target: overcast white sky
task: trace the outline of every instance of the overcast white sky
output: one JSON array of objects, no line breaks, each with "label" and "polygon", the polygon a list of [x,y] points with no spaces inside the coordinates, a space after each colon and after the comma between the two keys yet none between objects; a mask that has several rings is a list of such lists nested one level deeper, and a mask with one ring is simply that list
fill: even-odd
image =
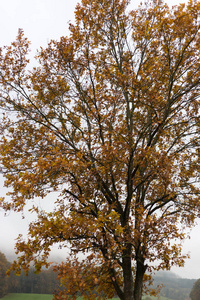
[{"label": "overcast white sky", "polygon": [[[23,29],[26,36],[31,42],[31,47],[33,55],[40,46],[46,46],[49,40],[54,39],[59,39],[59,37],[67,34],[68,22],[74,20],[74,11],[77,0],[0,0],[0,46],[7,45],[15,39],[19,28]],[[0,209],[0,251],[5,253],[11,249],[13,252],[14,246],[14,241],[19,233],[25,233],[28,226],[29,219],[26,218],[22,220],[21,215],[11,212],[8,216],[4,217],[4,212]],[[179,275],[186,278],[200,278],[200,226],[196,226],[191,233],[191,239],[184,242],[184,252],[190,252],[191,256],[191,259],[186,261],[185,267],[180,269],[174,267],[173,271]],[[5,189],[3,186],[3,180],[0,180],[0,196],[5,195]],[[168,0],[167,2],[171,5],[180,3],[176,0]],[[135,7],[139,0],[135,1],[132,0],[130,6]]]}]

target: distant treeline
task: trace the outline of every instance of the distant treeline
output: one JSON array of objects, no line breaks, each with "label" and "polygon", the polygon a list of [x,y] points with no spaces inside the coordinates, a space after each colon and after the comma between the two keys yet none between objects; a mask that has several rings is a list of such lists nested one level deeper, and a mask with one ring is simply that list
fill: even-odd
[{"label": "distant treeline", "polygon": [[23,272],[18,276],[12,273],[9,277],[6,276],[6,272],[11,264],[7,260],[4,254],[0,252],[0,298],[9,293],[28,293],[47,294],[51,294],[59,287],[59,283],[57,279],[57,274],[53,270],[53,268],[49,268],[48,270],[42,270],[39,274],[35,274],[33,267],[29,272],[27,277]]},{"label": "distant treeline", "polygon": [[[40,274],[35,274],[33,269],[29,270],[29,275],[27,276],[23,273],[19,276],[12,275],[8,278],[9,282],[8,289],[8,293],[30,293],[47,294],[51,294],[59,287],[59,283],[57,280],[57,274],[53,271],[51,267],[47,270],[43,270]],[[154,286],[162,284],[165,286],[161,290],[160,296],[163,296],[175,300],[181,300],[188,299],[194,283],[197,280],[193,279],[185,279],[177,277],[172,273],[166,273],[164,272],[155,276],[154,277]]]},{"label": "distant treeline", "polygon": [[[28,276],[26,276],[22,271],[21,275],[17,276],[11,273],[9,277],[6,276],[6,271],[9,267],[10,264],[7,260],[4,254],[0,252],[0,298],[9,293],[25,293],[48,294],[54,294],[55,290],[59,288],[59,282],[57,279],[57,274],[53,270],[53,268],[49,268],[48,270],[42,270],[41,273],[37,274],[34,273],[34,269],[30,269]],[[170,272],[158,272],[154,277],[154,282],[153,286],[156,287],[159,285],[165,285],[161,290],[160,295],[174,300],[181,300],[188,299],[194,283],[197,279],[185,279],[178,277],[174,274]]]},{"label": "distant treeline", "polygon": [[38,274],[34,274],[34,269],[30,269],[30,270],[27,277],[22,271],[21,275],[17,276],[15,274],[11,274],[8,278],[8,284],[7,293],[26,293],[47,294],[52,294],[55,290],[55,289],[59,287],[59,283],[57,280],[57,274],[53,271],[52,267],[47,270],[43,270]]},{"label": "distant treeline", "polygon": [[158,274],[154,276],[154,282],[153,286],[163,285],[165,286],[161,289],[160,296],[166,297],[175,300],[181,300],[188,299],[194,283],[197,279],[184,279],[177,276],[174,273],[170,272],[159,272]]}]

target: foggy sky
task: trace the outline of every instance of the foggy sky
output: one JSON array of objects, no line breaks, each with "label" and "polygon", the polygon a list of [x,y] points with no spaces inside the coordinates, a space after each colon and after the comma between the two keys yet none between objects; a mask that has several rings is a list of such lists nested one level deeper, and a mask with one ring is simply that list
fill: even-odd
[{"label": "foggy sky", "polygon": [[[51,39],[59,39],[60,36],[67,35],[68,22],[74,20],[74,10],[77,0],[0,0],[0,47],[6,45],[15,40],[19,28],[23,29],[27,38],[31,41],[32,59],[36,53],[36,50],[41,46],[45,47]],[[22,219],[21,213],[10,212],[7,216],[4,216],[4,212],[0,209],[0,251],[6,253],[9,251],[13,252],[15,240],[19,233],[25,234],[30,220],[34,220],[34,216],[30,216],[26,208],[24,213],[25,219]],[[174,272],[182,277],[189,278],[200,278],[200,225],[194,228],[191,233],[191,239],[184,242],[184,253],[190,252],[191,259],[187,260],[184,268],[172,268]],[[0,197],[6,194],[6,190],[3,186],[3,179],[0,177]],[[55,195],[51,195],[45,203],[46,207],[53,201]],[[179,2],[175,1],[168,1],[169,4],[177,4]],[[132,1],[131,4],[133,8],[136,2]],[[54,249],[54,254],[57,254],[57,248]],[[61,251],[63,256],[64,251]]]}]

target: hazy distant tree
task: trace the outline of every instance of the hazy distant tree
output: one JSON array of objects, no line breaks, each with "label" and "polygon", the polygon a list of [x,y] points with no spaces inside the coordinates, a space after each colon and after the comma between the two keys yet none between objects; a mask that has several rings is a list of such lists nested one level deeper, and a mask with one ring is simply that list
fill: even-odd
[{"label": "hazy distant tree", "polygon": [[7,292],[8,284],[7,276],[6,275],[6,271],[9,266],[9,262],[7,260],[5,256],[1,251],[0,254],[0,298],[4,296]]},{"label": "hazy distant tree", "polygon": [[194,284],[192,289],[190,295],[191,300],[199,300],[200,298],[200,279],[198,279]]}]

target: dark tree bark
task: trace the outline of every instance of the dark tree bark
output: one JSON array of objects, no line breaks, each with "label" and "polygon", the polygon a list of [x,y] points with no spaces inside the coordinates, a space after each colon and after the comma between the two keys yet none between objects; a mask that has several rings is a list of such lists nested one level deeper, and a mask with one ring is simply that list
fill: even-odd
[{"label": "dark tree bark", "polygon": [[124,299],[129,300],[134,300],[133,293],[133,280],[132,271],[131,254],[131,247],[129,244],[126,251],[124,251],[123,264],[123,268],[124,286]]},{"label": "dark tree bark", "polygon": [[143,281],[144,275],[146,271],[146,266],[144,264],[144,259],[140,259],[142,260],[137,260],[136,276],[135,280],[134,295],[134,300],[141,300],[142,298]]}]

